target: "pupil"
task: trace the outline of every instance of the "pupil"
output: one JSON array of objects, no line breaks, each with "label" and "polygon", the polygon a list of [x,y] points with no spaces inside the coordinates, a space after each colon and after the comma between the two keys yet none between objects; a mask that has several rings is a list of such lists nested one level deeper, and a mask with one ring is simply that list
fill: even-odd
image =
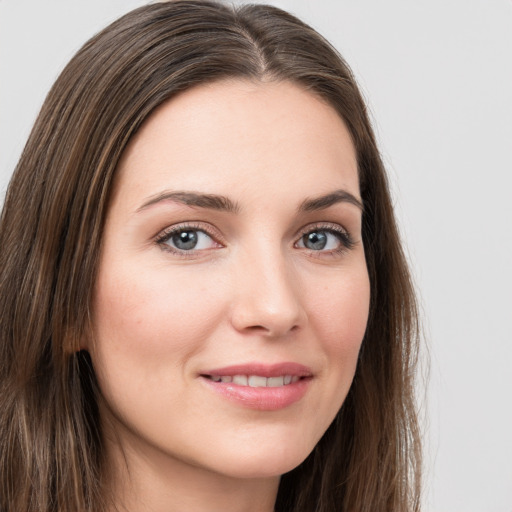
[{"label": "pupil", "polygon": [[317,250],[321,250],[326,247],[327,241],[327,235],[322,232],[315,232],[306,234],[303,240],[306,247],[310,249]]},{"label": "pupil", "polygon": [[179,249],[184,250],[188,250],[193,249],[196,245],[198,240],[198,236],[196,232],[192,231],[184,231],[173,236],[172,240],[175,246]]}]

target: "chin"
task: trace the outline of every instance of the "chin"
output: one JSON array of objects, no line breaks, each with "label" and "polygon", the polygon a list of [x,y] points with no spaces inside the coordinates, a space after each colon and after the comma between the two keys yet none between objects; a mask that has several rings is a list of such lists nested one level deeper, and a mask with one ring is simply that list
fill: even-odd
[{"label": "chin", "polygon": [[222,472],[230,477],[243,478],[260,479],[278,477],[292,470],[298,466],[304,461],[314,448],[308,449],[298,446],[272,446],[267,449],[263,449],[256,444],[253,450],[246,450],[235,453],[233,456],[225,456],[222,466]]}]

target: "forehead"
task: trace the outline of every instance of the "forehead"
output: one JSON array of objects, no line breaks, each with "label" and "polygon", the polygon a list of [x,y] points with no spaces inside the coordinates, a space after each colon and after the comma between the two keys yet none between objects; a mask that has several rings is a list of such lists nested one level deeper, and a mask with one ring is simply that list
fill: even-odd
[{"label": "forehead", "polygon": [[134,206],[139,196],[158,193],[161,189],[198,190],[209,193],[252,193],[262,196],[282,189],[285,184],[289,194],[314,188],[310,194],[320,194],[335,188],[345,188],[357,196],[359,191],[355,150],[349,133],[341,118],[333,108],[313,94],[290,82],[271,82],[225,81],[195,87],[171,99],[159,107],[144,124],[126,149],[118,169],[116,196],[120,193]]}]

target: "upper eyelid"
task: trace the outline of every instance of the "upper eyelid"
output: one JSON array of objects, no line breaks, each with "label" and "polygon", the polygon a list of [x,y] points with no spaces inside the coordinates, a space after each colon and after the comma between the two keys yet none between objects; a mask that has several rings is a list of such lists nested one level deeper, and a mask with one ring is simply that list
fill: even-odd
[{"label": "upper eyelid", "polygon": [[157,232],[152,238],[157,241],[163,239],[167,236],[180,231],[184,231],[188,230],[193,231],[200,231],[205,233],[213,239],[220,243],[223,238],[220,233],[218,229],[214,228],[211,224],[207,223],[200,222],[194,221],[185,221],[175,224],[171,225]]},{"label": "upper eyelid", "polygon": [[344,226],[336,222],[322,221],[318,222],[314,222],[306,225],[299,229],[296,236],[300,237],[307,233],[316,229],[319,230],[329,230],[337,232],[341,232],[351,236],[351,231]]}]

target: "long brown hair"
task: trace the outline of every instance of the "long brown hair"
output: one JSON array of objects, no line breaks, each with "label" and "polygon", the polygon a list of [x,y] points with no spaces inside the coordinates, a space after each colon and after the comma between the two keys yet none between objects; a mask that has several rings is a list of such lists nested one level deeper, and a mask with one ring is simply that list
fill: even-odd
[{"label": "long brown hair", "polygon": [[97,405],[100,394],[88,354],[79,351],[80,342],[91,333],[91,298],[96,276],[104,220],[116,167],[131,137],[157,106],[177,93],[203,83],[228,78],[292,81],[328,102],[346,122],[356,149],[363,204],[363,239],[371,285],[370,315],[353,385],[337,417],[308,458],[301,465],[282,477],[275,510],[283,512],[409,512],[419,510],[420,446],[414,399],[414,372],[418,346],[416,304],[391,205],[387,181],[364,103],[349,67],[334,49],[310,27],[277,8],[257,4],[232,8],[216,2],[193,0],[157,3],[133,10],[87,42],[63,71],[47,97],[14,174],[5,199],[0,228],[0,512],[40,512],[101,511],[107,508],[101,486],[102,442]]}]

